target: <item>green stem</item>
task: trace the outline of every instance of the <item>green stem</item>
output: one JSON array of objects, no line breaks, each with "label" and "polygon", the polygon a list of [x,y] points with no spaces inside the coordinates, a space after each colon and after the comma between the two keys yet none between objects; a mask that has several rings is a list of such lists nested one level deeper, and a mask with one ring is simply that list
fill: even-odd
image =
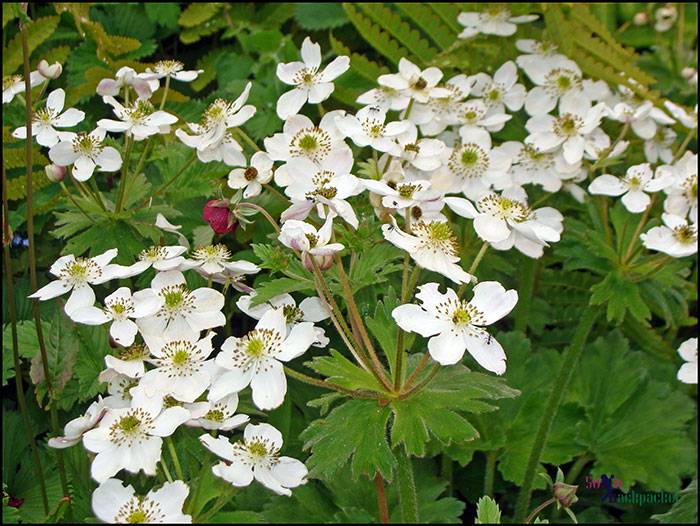
[{"label": "green stem", "polygon": [[410,388],[412,384],[415,380],[419,373],[427,363],[430,356],[428,351],[426,351],[423,356],[420,362],[416,368],[407,380],[402,388],[402,392],[406,392]]},{"label": "green stem", "polygon": [[385,488],[384,479],[380,473],[375,474],[375,485],[377,496],[377,501],[379,513],[380,523],[385,524],[389,523],[389,515],[386,497],[385,492]]},{"label": "green stem", "polygon": [[[488,249],[490,245],[488,242],[483,242],[481,247],[467,273],[475,277],[475,273],[480,263]],[[462,284],[458,290],[458,296],[461,297],[465,290],[468,282]]]},{"label": "green stem", "polygon": [[557,500],[554,498],[550,498],[541,504],[531,512],[525,520],[524,524],[529,524],[539,513],[552,504]]},{"label": "green stem", "polygon": [[152,201],[152,199],[159,195],[166,190],[169,186],[175,182],[184,171],[194,162],[197,154],[193,153],[189,160],[180,168],[180,170],[163,185],[150,196],[145,199],[135,210],[135,212],[146,206]]},{"label": "green stem", "polygon": [[377,399],[379,397],[372,393],[351,390],[335,384],[309,376],[285,366],[284,370],[287,375],[300,381],[308,384],[333,390],[344,393],[357,398]]},{"label": "green stem", "polygon": [[629,245],[622,261],[623,265],[627,264],[631,257],[637,244],[637,241],[641,232],[645,225],[650,212],[654,205],[656,198],[657,194],[653,194],[649,204],[643,213],[633,234],[630,240]]},{"label": "green stem", "polygon": [[239,136],[250,146],[257,152],[262,150],[261,149],[253,139],[245,132],[240,128],[237,128],[236,131]]},{"label": "green stem", "polygon": [[90,222],[94,224],[95,222],[78,203],[73,197],[68,190],[63,181],[61,180],[60,185],[65,195],[71,202]]},{"label": "green stem", "polygon": [[49,508],[46,488],[41,461],[35,439],[31,421],[28,412],[23,385],[17,329],[17,318],[14,291],[12,259],[10,253],[11,234],[8,222],[9,214],[9,209],[7,189],[7,182],[4,162],[2,168],[3,220],[3,254],[7,287],[7,299],[11,330],[13,363],[15,374],[15,383],[17,398],[31,452],[35,472],[35,476],[38,483],[45,515],[49,515]]},{"label": "green stem", "polygon": [[241,202],[236,206],[253,209],[262,214],[266,219],[274,228],[278,234],[282,231],[279,226],[272,216],[263,208],[253,203]]},{"label": "green stem", "polygon": [[441,369],[441,365],[436,363],[427,375],[425,379],[420,383],[414,387],[400,394],[399,399],[402,400],[407,398],[415,392],[418,391],[428,384]]},{"label": "green stem", "polygon": [[396,450],[397,466],[397,478],[399,497],[399,504],[403,523],[418,523],[419,519],[417,498],[413,470],[411,460],[402,447]]},{"label": "green stem", "polygon": [[484,480],[484,495],[488,496],[492,496],[493,492],[495,476],[495,471],[496,461],[498,454],[498,450],[491,450],[486,453],[486,462]]},{"label": "green stem", "polygon": [[530,308],[530,303],[534,288],[536,264],[537,266],[537,260],[527,257],[526,258],[518,291],[518,301],[515,314],[515,319],[514,330],[525,332],[527,327],[527,321]]},{"label": "green stem", "polygon": [[546,407],[540,422],[525,470],[524,480],[516,503],[515,522],[521,522],[525,519],[530,502],[532,487],[538,465],[556,414],[566,392],[571,379],[573,375],[589,334],[599,314],[599,308],[589,307],[583,314],[572,340],[571,344],[564,353],[561,366],[549,396]]},{"label": "green stem", "polygon": [[[26,140],[25,157],[27,178],[26,182],[27,228],[30,280],[30,286],[32,291],[38,290],[34,229],[32,153],[32,140]],[[52,432],[55,437],[59,435],[58,415],[53,396],[53,389],[48,366],[48,357],[41,324],[41,319],[38,300],[34,299],[32,303],[32,307],[38,341],[47,391]],[[26,113],[26,130],[28,139],[32,136],[32,123],[33,117],[32,112],[28,38],[26,25],[20,21],[20,36],[22,45],[25,87]],[[62,450],[56,449],[56,458],[61,486],[64,496],[70,496]],[[17,376],[22,371],[16,371]],[[26,12],[26,3],[24,7]]]},{"label": "green stem", "polygon": [[225,491],[221,493],[217,500],[207,514],[197,520],[198,523],[206,523],[222,508],[227,504],[235,491],[236,488],[230,485]]},{"label": "green stem", "polygon": [[119,213],[122,209],[126,189],[128,174],[128,165],[134,141],[127,133],[124,138],[125,142],[125,152],[122,164],[120,183],[115,209],[115,213]]},{"label": "green stem", "polygon": [[93,176],[89,181],[89,186],[94,196],[94,198],[98,205],[106,212],[106,207],[102,197],[102,195],[97,185],[96,179]]},{"label": "green stem", "polygon": [[163,110],[168,94],[170,86],[171,79],[170,75],[167,75],[166,77],[163,94],[161,102],[159,108],[159,110]]},{"label": "green stem", "polygon": [[686,149],[688,145],[694,136],[698,128],[694,128],[696,129],[689,130],[684,140],[679,147],[673,157],[672,163],[675,163],[682,156]]},{"label": "green stem", "polygon": [[174,464],[176,473],[179,479],[184,481],[185,480],[184,476],[179,460],[177,453],[172,440],[171,435],[165,438],[166,443]]},{"label": "green stem", "polygon": [[289,199],[283,194],[275,188],[270,184],[266,183],[262,185],[266,189],[281,200],[282,202],[287,203],[289,202]]},{"label": "green stem", "polygon": [[170,472],[164,459],[161,459],[160,463],[166,478],[169,482],[173,482],[173,477],[172,477]]}]

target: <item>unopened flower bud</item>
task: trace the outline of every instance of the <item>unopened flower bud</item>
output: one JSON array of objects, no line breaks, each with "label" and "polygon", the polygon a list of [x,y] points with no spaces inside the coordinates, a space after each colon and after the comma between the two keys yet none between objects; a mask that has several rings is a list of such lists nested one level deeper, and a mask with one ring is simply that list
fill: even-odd
[{"label": "unopened flower bud", "polygon": [[313,264],[311,258],[313,258],[316,264],[321,271],[328,270],[333,264],[333,257],[331,254],[323,255],[312,255],[305,253],[303,257],[304,266],[311,272],[313,272]]},{"label": "unopened flower bud", "polygon": [[235,215],[229,209],[230,201],[225,200],[211,200],[206,203],[203,212],[203,219],[208,222],[214,232],[218,234],[223,234],[234,231],[237,226]]},{"label": "unopened flower bud", "polygon": [[690,67],[686,67],[682,69],[681,75],[686,79],[690,79],[694,76],[697,75],[697,70],[694,68]]},{"label": "unopened flower bud", "polygon": [[578,487],[577,485],[571,485],[561,482],[555,482],[552,487],[553,492],[553,496],[563,507],[568,508],[574,503],[577,502],[578,498],[576,494]]},{"label": "unopened flower bud", "polygon": [[37,68],[40,74],[44,77],[48,79],[55,79],[59,78],[62,73],[62,67],[60,63],[56,62],[50,66],[46,60],[42,59],[39,63]]},{"label": "unopened flower bud", "polygon": [[639,26],[645,25],[649,23],[649,15],[645,12],[639,12],[634,15],[633,20],[634,25]]},{"label": "unopened flower bud", "polygon": [[60,166],[54,164],[50,164],[45,167],[45,172],[47,177],[50,181],[55,183],[63,181],[65,177],[66,173],[66,167]]}]

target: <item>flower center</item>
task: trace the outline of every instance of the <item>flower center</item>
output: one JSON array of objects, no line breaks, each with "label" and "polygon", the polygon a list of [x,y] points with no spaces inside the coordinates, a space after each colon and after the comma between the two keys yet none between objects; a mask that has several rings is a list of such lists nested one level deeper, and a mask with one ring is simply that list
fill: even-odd
[{"label": "flower center", "polygon": [[412,144],[407,144],[403,147],[405,152],[410,152],[416,154],[416,155],[420,153],[420,149],[419,145],[415,143],[410,143]]},{"label": "flower center", "polygon": [[59,278],[67,281],[75,285],[79,285],[87,283],[89,279],[101,276],[101,269],[92,259],[84,258],[76,258],[75,260],[66,264],[59,272]]},{"label": "flower center", "polygon": [[3,83],[3,90],[5,90],[9,88],[13,85],[22,81],[22,77],[18,75],[13,75],[5,77],[4,76]]},{"label": "flower center", "polygon": [[422,210],[419,206],[415,206],[411,208],[411,217],[416,220],[420,219],[421,218],[423,214]]},{"label": "flower center", "polygon": [[137,417],[132,415],[128,415],[119,420],[118,424],[119,428],[123,433],[128,434],[135,433],[133,432],[137,431],[141,423],[141,422]]},{"label": "flower center", "polygon": [[248,450],[251,455],[258,457],[264,457],[268,455],[267,447],[261,442],[258,441],[247,444]]},{"label": "flower center", "polygon": [[249,341],[245,351],[252,357],[257,358],[261,356],[264,352],[265,348],[262,339],[258,338],[254,338]]},{"label": "flower center", "polygon": [[489,165],[489,160],[486,152],[476,144],[472,143],[467,143],[454,150],[448,162],[448,167],[457,175],[464,178],[478,177],[484,174]]},{"label": "flower center", "polygon": [[198,248],[193,254],[193,259],[204,262],[218,262],[227,261],[232,256],[230,251],[224,244],[216,244]]},{"label": "flower center", "polygon": [[554,95],[561,95],[572,89],[578,88],[581,83],[581,79],[576,72],[565,68],[556,68],[548,73],[545,79],[545,89]]},{"label": "flower center", "polygon": [[452,319],[453,324],[458,325],[466,325],[471,321],[471,317],[468,311],[461,307],[455,310],[453,314]]},{"label": "flower center", "polygon": [[554,125],[554,130],[557,135],[567,137],[575,136],[582,124],[582,120],[577,116],[567,113],[557,119]]},{"label": "flower center", "polygon": [[285,317],[287,324],[292,324],[301,321],[303,318],[303,311],[298,307],[291,305],[283,305],[283,313]]},{"label": "flower center", "polygon": [[440,241],[445,241],[450,239],[453,235],[449,225],[445,222],[434,221],[429,224],[429,236],[431,240]]},{"label": "flower center", "polygon": [[43,108],[35,112],[35,121],[42,124],[50,125],[52,121],[55,116],[54,112],[48,108]]},{"label": "flower center", "polygon": [[246,169],[244,173],[244,177],[247,181],[251,181],[255,180],[258,174],[258,170],[255,168],[251,166]]},{"label": "flower center", "polygon": [[318,143],[317,142],[316,138],[311,135],[306,135],[300,139],[299,143],[299,147],[303,150],[307,152],[316,149]]},{"label": "flower center", "polygon": [[223,123],[228,113],[230,106],[228,102],[222,99],[218,99],[208,107],[203,116],[203,127],[209,130]]},{"label": "flower center", "polygon": [[218,409],[212,409],[205,414],[203,418],[206,420],[208,420],[216,422],[223,422],[224,418],[224,412]]},{"label": "flower center", "polygon": [[331,150],[331,137],[326,131],[318,127],[302,129],[290,140],[290,153],[292,157],[307,157],[315,162],[319,162],[323,160]]},{"label": "flower center", "polygon": [[146,513],[139,509],[131,513],[127,518],[127,523],[135,524],[138,523],[148,523],[148,517]]},{"label": "flower center", "polygon": [[401,184],[398,189],[399,196],[405,199],[410,199],[419,187],[418,185],[410,184]]},{"label": "flower center", "polygon": [[184,64],[181,62],[173,60],[163,60],[156,63],[155,67],[156,71],[160,74],[169,74],[176,73],[180,71],[184,68]]},{"label": "flower center", "polygon": [[415,82],[412,87],[417,90],[422,90],[426,88],[427,86],[427,81],[421,77],[419,77]]},{"label": "flower center", "polygon": [[99,140],[85,132],[81,132],[74,138],[72,143],[74,151],[84,156],[92,158],[101,152],[103,148],[103,146]]},{"label": "flower center", "polygon": [[140,360],[148,356],[148,352],[145,345],[141,344],[136,344],[121,350],[118,355],[118,358],[123,361]]},{"label": "flower center", "polygon": [[178,367],[182,367],[182,366],[186,365],[190,357],[187,351],[183,349],[178,349],[172,356],[172,364]]},{"label": "flower center", "polygon": [[697,240],[697,231],[695,227],[691,225],[682,225],[674,228],[674,236],[680,244],[694,244]]},{"label": "flower center", "polygon": [[317,190],[316,189],[316,194],[321,196],[327,199],[332,199],[336,197],[337,193],[337,188],[330,186],[328,187],[324,187]]},{"label": "flower center", "polygon": [[317,245],[318,241],[318,237],[315,235],[310,233],[306,233],[305,235],[310,244],[310,248],[313,248]]},{"label": "flower center", "polygon": [[501,96],[501,91],[496,88],[492,88],[488,93],[487,98],[492,102],[497,102],[500,100]]},{"label": "flower center", "polygon": [[135,124],[141,124],[147,117],[153,113],[154,109],[150,102],[146,101],[147,100],[138,99],[131,108],[127,109],[128,118]]},{"label": "flower center", "polygon": [[191,313],[194,309],[194,299],[191,292],[183,285],[180,284],[163,287],[159,293],[164,301],[163,307],[156,315],[166,317],[169,321],[180,315]]}]

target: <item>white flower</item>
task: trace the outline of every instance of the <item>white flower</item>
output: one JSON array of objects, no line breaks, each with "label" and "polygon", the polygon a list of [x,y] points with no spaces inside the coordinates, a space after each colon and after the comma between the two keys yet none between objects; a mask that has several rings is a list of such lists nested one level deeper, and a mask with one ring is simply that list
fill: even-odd
[{"label": "white flower", "polygon": [[102,483],[92,494],[92,507],[96,517],[106,523],[192,523],[192,516],[183,514],[184,502],[189,493],[189,487],[182,481],[166,482],[159,490],[152,490],[144,497],[136,496],[134,488],[130,485],[124,487],[121,481],[110,477]]},{"label": "white flower", "polygon": [[296,220],[289,220],[285,222],[278,237],[279,241],[286,246],[294,250],[298,250],[305,254],[322,257],[326,256],[330,256],[344,249],[343,245],[339,243],[329,243],[333,229],[333,216],[329,213],[323,226],[318,230],[308,223]]},{"label": "white flower", "polygon": [[470,93],[475,78],[460,74],[450,79],[440,87],[446,90],[444,95],[430,99],[427,104],[415,103],[409,117],[411,121],[419,124],[423,135],[434,136],[444,131],[447,126],[460,123],[459,115],[462,102]]},{"label": "white flower", "polygon": [[48,441],[49,447],[61,449],[70,447],[80,442],[84,433],[97,426],[108,410],[108,408],[100,396],[99,399],[90,405],[83,416],[78,417],[68,422],[64,428],[64,436],[51,438]]},{"label": "white flower", "polygon": [[[272,160],[287,162],[294,158],[306,158],[316,163],[320,163],[332,152],[338,149],[350,149],[343,141],[344,136],[338,129],[335,123],[337,117],[344,114],[344,110],[335,110],[325,114],[317,127],[308,117],[301,115],[293,115],[286,120],[283,128],[283,132],[264,139],[265,148]],[[286,177],[286,166],[282,165],[275,172],[275,181],[278,186],[285,187],[289,183]]]},{"label": "white flower", "polygon": [[91,178],[96,167],[99,171],[112,172],[118,171],[122,165],[122,159],[118,151],[110,146],[104,146],[103,143],[106,133],[104,129],[98,128],[89,133],[80,132],[71,140],[61,141],[50,148],[48,155],[52,162],[60,166],[66,166],[73,165],[72,175],[77,180],[83,182]]},{"label": "white flower", "polygon": [[[451,179],[454,191],[463,191],[467,197],[474,199],[478,198],[489,189],[491,185],[499,182],[508,177],[508,173],[512,160],[505,150],[499,147],[493,148],[490,135],[486,130],[476,127],[469,127],[465,126],[460,129],[461,142],[452,149],[445,165],[445,175]],[[440,184],[438,175],[438,181],[433,180],[433,187]]]},{"label": "white flower", "polygon": [[501,66],[494,74],[493,78],[484,73],[479,73],[474,76],[474,84],[472,90],[472,95],[479,97],[491,108],[497,113],[503,113],[505,110],[504,106],[514,113],[522,108],[526,94],[526,89],[522,84],[518,84],[517,68],[514,62],[508,61]]},{"label": "white flower", "polygon": [[[165,271],[178,269],[185,261],[185,258],[181,255],[187,251],[187,247],[178,245],[172,246],[162,246],[158,245],[142,250],[138,257],[140,260],[128,267],[130,269],[128,272],[130,276],[139,274],[152,267],[158,271]],[[163,217],[160,213],[159,217]],[[176,233],[180,234],[175,230]]]},{"label": "white flower", "polygon": [[656,10],[655,15],[656,22],[653,28],[658,32],[666,32],[673,26],[678,16],[677,9],[671,5],[667,5]]},{"label": "white flower", "polygon": [[[63,111],[65,99],[65,94],[64,90],[59,88],[53,91],[48,95],[45,108],[37,111],[33,114],[32,129],[32,136],[37,136],[37,143],[43,146],[50,147],[55,145],[61,140],[68,141],[72,140],[76,134],[71,132],[64,132],[53,129],[55,128],[72,127],[76,125],[85,118],[85,113],[74,108],[69,108]],[[26,139],[26,127],[22,126],[13,131],[12,136],[19,139]]]},{"label": "white flower", "polygon": [[153,315],[163,307],[163,298],[159,296],[151,289],[145,289],[132,294],[128,287],[121,287],[104,299],[105,309],[90,306],[78,309],[71,313],[71,319],[79,323],[90,325],[100,325],[111,321],[110,334],[116,343],[126,347],[132,345],[139,328],[130,318],[137,319]]},{"label": "white flower", "polygon": [[382,196],[382,205],[387,208],[401,210],[415,206],[422,202],[436,199],[440,195],[435,192],[429,190],[431,182],[418,180],[412,181],[405,181],[397,183],[393,187],[383,181],[362,179],[362,183],[372,192]]},{"label": "white flower", "polygon": [[139,384],[147,396],[158,396],[169,395],[181,402],[192,403],[209,387],[211,380],[210,365],[213,365],[213,360],[207,361],[213,350],[211,339],[215,336],[213,332],[199,341],[197,333],[193,333],[190,337],[176,340],[167,340],[157,337],[149,338],[148,343],[153,357],[148,360],[156,367],[146,372]]},{"label": "white flower", "polygon": [[[3,78],[3,98],[2,103],[5,104],[10,103],[16,95],[25,93],[25,85],[23,76],[19,75],[11,75]],[[34,71],[30,73],[30,85],[32,88],[41,84],[47,80],[39,71]]]},{"label": "white flower", "polygon": [[447,222],[435,221],[426,222],[420,221],[411,225],[411,235],[400,230],[392,217],[392,224],[382,224],[382,231],[385,238],[394,245],[408,252],[414,261],[421,267],[441,274],[459,284],[471,281],[474,277],[466,272],[459,266],[460,258],[457,239]]},{"label": "white flower", "polygon": [[664,203],[664,209],[667,213],[683,217],[689,214],[690,222],[697,223],[698,213],[698,161],[697,154],[688,151],[672,166],[662,166],[657,169],[657,172],[669,171],[673,178],[673,183],[664,189],[665,192],[668,196]]},{"label": "white flower", "polygon": [[185,279],[181,272],[174,270],[158,273],[150,285],[163,300],[163,307],[152,316],[140,318],[137,323],[144,337],[153,336],[159,336],[174,339],[185,339],[200,331],[222,326],[226,323],[226,318],[221,311],[224,305],[224,296],[219,292],[213,289],[204,287],[193,290],[187,288]]},{"label": "white flower", "polygon": [[698,352],[698,338],[690,338],[682,343],[678,349],[678,353],[685,362],[680,368],[677,374],[677,378],[682,382],[688,384],[698,384],[698,378],[697,360]]},{"label": "white flower", "polygon": [[273,162],[266,152],[257,152],[251,157],[250,164],[247,168],[235,168],[229,173],[228,180],[228,186],[233,189],[237,189],[244,188],[243,197],[247,199],[259,195],[262,189],[262,185],[267,183],[272,179],[273,173]]},{"label": "white flower", "polygon": [[368,106],[358,111],[355,116],[351,115],[337,116],[336,125],[345,136],[350,137],[357,146],[363,147],[368,146],[380,152],[397,152],[397,145],[394,139],[409,128],[408,121],[394,121],[385,124],[386,112],[377,106]]},{"label": "white flower", "polygon": [[667,127],[659,126],[655,135],[650,139],[645,141],[644,146],[645,157],[648,162],[655,164],[660,160],[665,163],[671,163],[673,159],[673,152],[672,147],[676,139],[677,135],[675,131]]},{"label": "white flower", "polygon": [[405,98],[405,108],[411,98],[420,103],[426,103],[432,98],[449,96],[449,90],[436,86],[444,74],[436,67],[430,67],[423,70],[405,58],[402,57],[399,62],[397,74],[385,74],[380,76],[377,82],[381,85],[402,92]]},{"label": "white flower", "polygon": [[698,108],[696,104],[693,112],[688,112],[682,107],[668,100],[663,103],[668,110],[685,128],[692,129],[696,129],[698,125]]},{"label": "white flower", "polygon": [[622,196],[622,203],[630,213],[641,213],[648,207],[651,200],[647,192],[651,193],[660,191],[670,185],[673,181],[671,174],[664,171],[658,171],[655,178],[649,162],[633,166],[628,169],[624,178],[619,178],[609,174],[604,174],[596,178],[590,185],[588,189],[591,194],[597,195]]},{"label": "white flower", "polygon": [[250,385],[254,404],[261,410],[269,410],[281,406],[287,390],[287,383],[282,363],[293,359],[304,353],[317,338],[312,322],[303,322],[295,324],[287,335],[285,315],[281,309],[271,309],[262,316],[255,329],[242,338],[229,337],[222,346],[221,351],[216,358],[216,364],[229,370],[214,380],[209,392],[209,400],[217,400],[232,392],[238,392]]},{"label": "white flower", "polygon": [[657,132],[658,125],[672,125],[675,121],[660,109],[655,107],[650,101],[641,100],[637,94],[629,88],[623,85],[618,85],[619,97],[613,97],[611,101],[607,103],[611,110],[609,117],[620,122],[631,124],[632,129],[638,137],[647,140],[651,139]]},{"label": "white flower", "polygon": [[[213,282],[224,284],[229,284],[236,290],[242,292],[249,293],[252,289],[245,284],[242,280],[243,276],[249,274],[255,274],[262,270],[258,266],[250,262],[244,260],[230,261],[222,271],[210,275]],[[201,269],[195,269],[200,273]]]},{"label": "white flower", "polygon": [[295,158],[289,161],[285,167],[285,179],[288,183],[284,193],[291,198],[293,204],[281,216],[282,221],[306,219],[312,208],[316,205],[320,218],[326,218],[326,206],[343,219],[354,228],[358,228],[358,220],[354,210],[347,199],[361,192],[363,188],[356,177],[350,173],[353,162],[351,151],[347,149],[339,149],[332,153],[318,164],[314,163],[307,158]]},{"label": "white flower", "polygon": [[153,90],[148,81],[140,77],[133,68],[125,66],[119,69],[116,74],[114,79],[102,79],[97,86],[96,91],[100,96],[117,96],[123,86],[131,86],[135,91],[140,99],[147,99],[151,97]]},{"label": "white flower", "polygon": [[478,200],[475,207],[466,199],[454,197],[445,197],[445,203],[457,214],[474,220],[473,227],[481,239],[490,243],[500,243],[511,236],[512,231],[516,231],[523,236],[542,245],[559,241],[561,230],[554,229],[537,219],[541,215],[555,209],[544,209],[532,210],[527,203],[527,197],[524,191],[513,188],[505,191],[500,195],[493,193],[487,194]]},{"label": "white flower", "polygon": [[184,70],[184,65],[182,62],[174,60],[163,60],[156,63],[153,72],[150,68],[146,68],[146,72],[138,76],[147,80],[154,79],[159,79],[167,77],[183,82],[192,82],[205,70]]},{"label": "white flower", "polygon": [[538,15],[526,15],[513,17],[507,8],[502,7],[502,4],[496,4],[483,12],[461,12],[456,20],[465,28],[457,37],[463,39],[474,37],[480,33],[485,34],[501,36],[509,36],[514,34],[517,28],[516,24],[531,22],[537,19]]},{"label": "white flower", "polygon": [[[181,246],[189,250],[190,246],[188,239],[180,232],[182,225],[175,225],[171,223],[164,217],[162,213],[157,213],[156,217],[155,226],[166,232],[173,233],[178,237],[178,241]],[[168,256],[168,260],[169,258],[175,256]],[[154,264],[154,268],[156,268]]]},{"label": "white flower", "polygon": [[378,106],[385,111],[394,110],[396,111],[405,109],[409,99],[403,95],[401,90],[396,89],[381,85],[360,95],[356,100],[359,104]]},{"label": "white flower", "polygon": [[515,44],[517,49],[527,54],[521,55],[516,58],[516,62],[519,67],[525,70],[534,62],[551,59],[559,60],[566,59],[565,56],[557,53],[558,47],[550,41],[538,41],[531,39],[518,39]]},{"label": "white flower", "polygon": [[249,416],[242,414],[234,414],[238,406],[238,394],[232,393],[215,402],[202,402],[209,408],[202,415],[188,421],[186,425],[192,427],[200,427],[208,430],[229,431],[246,423],[249,421]]},{"label": "white flower", "polygon": [[[560,55],[556,55],[542,60],[534,60],[526,63],[521,66],[536,86],[529,91],[525,99],[525,110],[532,116],[542,115],[551,112],[560,101],[560,114],[582,105],[589,106],[592,101],[603,99],[610,93],[607,87],[603,81],[594,82],[582,79],[582,72],[576,63]],[[562,106],[568,108],[562,110]]]},{"label": "white flower", "polygon": [[465,125],[464,128],[475,127],[482,127],[491,132],[500,131],[504,126],[512,117],[504,112],[504,108],[490,109],[486,102],[482,99],[472,99],[461,104],[458,110],[458,118],[460,123]]},{"label": "white flower", "polygon": [[322,71],[318,71],[321,64],[321,50],[319,44],[313,42],[307,36],[302,43],[301,52],[302,62],[295,62],[278,64],[276,72],[278,78],[286,84],[296,86],[292,90],[282,95],[277,102],[277,115],[284,120],[293,115],[297,114],[303,105],[307,102],[314,104],[320,103],[327,99],[333,91],[335,85],[331,82],[350,68],[350,58],[346,56],[338,56]]},{"label": "white flower", "polygon": [[438,283],[430,283],[420,286],[416,298],[421,301],[422,306],[411,304],[401,305],[393,310],[392,316],[398,325],[405,331],[416,332],[425,337],[429,337],[428,348],[431,357],[442,365],[450,365],[460,362],[466,349],[482,367],[499,375],[506,371],[506,356],[500,344],[488,334],[484,327],[492,324],[504,317],[513,309],[519,297],[515,290],[506,291],[502,285],[493,281],[476,284],[471,302],[460,300],[454,290],[448,288],[445,294],[440,293]]},{"label": "white flower", "polygon": [[122,277],[118,265],[109,264],[117,255],[118,249],[110,249],[102,254],[91,258],[77,258],[73,255],[62,256],[50,267],[49,272],[58,278],[38,290],[28,297],[37,298],[42,302],[72,291],[70,296],[65,305],[65,311],[69,316],[77,309],[93,305],[95,301],[95,294],[90,286],[104,283],[110,280]]},{"label": "white flower", "polygon": [[164,111],[156,110],[149,101],[138,99],[129,107],[125,107],[112,96],[105,96],[102,100],[113,107],[113,111],[120,120],[102,119],[96,123],[101,128],[110,132],[125,132],[137,141],[141,141],[153,135],[160,133],[168,133],[171,125],[178,121],[177,117]]},{"label": "white flower", "polygon": [[529,184],[539,184],[548,192],[557,192],[562,186],[562,182],[576,176],[581,170],[581,163],[571,164],[567,163],[560,152],[541,152],[530,145],[512,141],[501,144],[501,148],[507,151],[509,155],[513,160],[511,171],[513,182],[518,185]]},{"label": "white flower", "polygon": [[677,258],[689,256],[697,253],[698,230],[697,223],[690,224],[684,219],[680,217],[664,213],[662,217],[664,225],[651,228],[648,232],[641,234],[640,238],[647,249],[658,251],[667,254],[672,257]]},{"label": "white flower", "polygon": [[606,107],[602,102],[592,108],[583,101],[576,103],[572,102],[572,108],[567,108],[562,103],[561,115],[556,118],[547,114],[531,117],[526,124],[526,128],[531,134],[524,141],[540,151],[552,151],[562,147],[564,159],[570,164],[575,164],[581,161],[585,152],[593,157],[597,157],[597,151],[594,132],[600,123],[603,115],[606,111]]},{"label": "white flower", "polygon": [[104,400],[106,405],[110,407],[123,408],[130,408],[132,399],[131,389],[137,388],[139,380],[128,375],[117,372],[115,369],[107,368],[98,375],[99,382],[107,383],[107,390],[109,394]]},{"label": "white flower", "polygon": [[221,161],[230,166],[241,166],[245,164],[245,158],[242,153],[242,148],[227,129],[240,127],[254,115],[257,109],[253,106],[245,104],[248,98],[251,86],[249,81],[239,97],[232,104],[220,98],[216,100],[205,111],[200,123],[187,123],[188,128],[196,135],[190,135],[179,128],[175,133],[183,143],[192,148],[196,149],[198,157],[202,162]]},{"label": "white flower", "polygon": [[206,433],[198,437],[205,447],[224,460],[212,468],[213,473],[235,486],[247,486],[255,479],[269,489],[280,495],[291,496],[290,489],[306,483],[307,469],[303,463],[290,457],[278,456],[283,443],[281,433],[269,424],[262,423],[257,425],[250,424],[245,428],[243,441],[239,441],[233,444],[225,437],[214,438]]},{"label": "white flower", "polygon": [[442,157],[446,150],[445,144],[441,141],[437,139],[427,138],[418,139],[418,131],[414,123],[408,122],[408,129],[394,139],[399,145],[398,157],[406,161],[418,170],[429,171],[439,168],[442,162]]},{"label": "white flower", "polygon": [[187,259],[183,266],[186,269],[194,269],[206,276],[223,272],[225,269],[233,270],[234,263],[230,261],[232,256],[230,250],[224,244],[216,244],[201,247],[195,250],[192,254],[192,259]]},{"label": "white flower", "polygon": [[[110,355],[105,355],[105,363],[108,369],[132,379],[141,378],[145,372],[145,367],[144,362],[150,355],[148,348],[145,344],[133,344],[128,347],[120,349],[116,356]],[[101,375],[100,381],[108,382],[116,378],[114,374],[104,372],[104,379]]]},{"label": "white flower", "polygon": [[171,407],[163,410],[163,399],[157,396],[149,398],[140,389],[132,389],[132,406],[128,408],[111,409],[103,418],[98,427],[85,433],[83,437],[83,445],[90,451],[97,454],[92,463],[91,474],[94,479],[101,483],[113,476],[122,469],[135,474],[142,470],[147,475],[156,475],[157,464],[161,457],[162,437],[170,436],[178,427],[190,418],[190,412],[181,407]]}]

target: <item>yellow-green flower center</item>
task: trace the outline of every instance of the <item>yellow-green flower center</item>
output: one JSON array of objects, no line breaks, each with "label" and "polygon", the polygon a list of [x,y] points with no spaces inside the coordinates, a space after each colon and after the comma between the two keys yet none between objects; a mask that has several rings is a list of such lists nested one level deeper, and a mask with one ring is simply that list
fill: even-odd
[{"label": "yellow-green flower center", "polygon": [[122,432],[127,433],[132,433],[137,430],[141,423],[140,419],[132,415],[127,415],[120,420],[119,424],[119,428]]},{"label": "yellow-green flower center", "polygon": [[223,422],[224,418],[224,414],[221,410],[217,409],[212,409],[204,415],[204,419],[216,422]]},{"label": "yellow-green flower center", "polygon": [[248,444],[248,451],[253,455],[258,457],[262,457],[267,456],[268,452],[266,446],[261,442],[258,441]]},{"label": "yellow-green flower center", "polygon": [[254,338],[249,341],[247,346],[246,351],[250,356],[255,357],[259,357],[263,354],[264,350],[264,345],[263,341],[259,338]]},{"label": "yellow-green flower center", "polygon": [[446,241],[451,239],[453,235],[451,230],[447,222],[433,221],[428,226],[430,240],[441,241]]},{"label": "yellow-green flower center", "polygon": [[175,352],[172,356],[172,361],[173,365],[178,366],[182,366],[186,364],[189,360],[189,354],[185,349],[180,349]]},{"label": "yellow-green flower center", "polygon": [[127,523],[133,524],[142,523],[148,523],[148,518],[146,513],[139,509],[131,513],[127,518]]},{"label": "yellow-green flower center", "polygon": [[301,149],[305,151],[311,151],[317,148],[318,143],[315,137],[311,135],[305,135],[300,139],[298,144]]},{"label": "yellow-green flower center", "polygon": [[309,233],[304,234],[309,242],[310,248],[313,248],[317,245],[318,241],[318,237],[316,235]]},{"label": "yellow-green flower center", "polygon": [[466,166],[471,166],[475,164],[478,160],[478,155],[475,151],[471,150],[467,150],[462,153],[461,160],[462,164]]},{"label": "yellow-green flower center", "polygon": [[452,322],[456,325],[468,324],[471,320],[471,317],[468,311],[460,307],[460,308],[456,309],[454,313],[453,312]]}]

